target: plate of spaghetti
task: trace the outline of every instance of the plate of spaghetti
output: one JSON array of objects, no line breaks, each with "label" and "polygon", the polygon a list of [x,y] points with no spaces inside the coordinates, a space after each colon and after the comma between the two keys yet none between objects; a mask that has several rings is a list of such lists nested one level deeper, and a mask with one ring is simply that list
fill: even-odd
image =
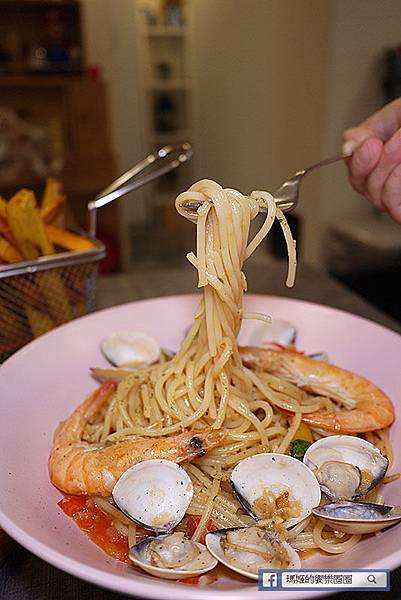
[{"label": "plate of spaghetti", "polygon": [[[27,345],[4,364],[0,372],[1,465],[0,525],[21,544],[56,567],[111,590],[138,597],[174,599],[203,598],[258,598],[258,569],[392,569],[401,564],[400,536],[401,458],[395,441],[401,433],[396,416],[401,402],[400,335],[354,315],[315,304],[277,297],[246,294],[246,262],[278,218],[289,251],[288,285],[295,283],[296,249],[284,216],[266,191],[247,196],[204,179],[176,198],[179,213],[190,203],[199,207],[191,219],[197,227],[197,249],[186,256],[198,273],[199,294],[150,299],[104,310],[68,323]],[[250,224],[262,207],[267,215],[255,236],[249,241]],[[307,598],[310,592],[284,593],[282,598]]]}]

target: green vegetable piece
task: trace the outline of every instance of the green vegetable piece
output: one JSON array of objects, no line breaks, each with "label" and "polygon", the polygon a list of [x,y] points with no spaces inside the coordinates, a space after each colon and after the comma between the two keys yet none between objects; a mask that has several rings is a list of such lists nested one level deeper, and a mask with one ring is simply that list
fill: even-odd
[{"label": "green vegetable piece", "polygon": [[290,453],[291,456],[297,459],[302,461],[305,453],[311,444],[310,442],[300,439],[296,439],[291,442],[289,447]]}]

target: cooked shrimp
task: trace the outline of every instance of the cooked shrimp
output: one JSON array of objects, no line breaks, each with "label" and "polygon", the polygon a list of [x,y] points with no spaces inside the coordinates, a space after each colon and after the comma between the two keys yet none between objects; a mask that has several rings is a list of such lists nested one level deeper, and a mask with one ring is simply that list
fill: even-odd
[{"label": "cooked shrimp", "polygon": [[85,425],[102,407],[115,391],[116,383],[112,381],[106,381],[80,405],[64,423],[56,431],[52,450],[49,459],[49,472],[52,483],[61,490],[70,494],[84,494],[102,496],[109,496],[117,480],[131,466],[144,460],[155,459],[166,459],[178,463],[188,461],[205,454],[206,450],[220,444],[226,435],[220,430],[205,429],[200,431],[186,432],[169,437],[130,439],[115,443],[91,444],[81,440]]},{"label": "cooked shrimp", "polygon": [[281,351],[254,347],[244,347],[240,349],[242,359],[245,365],[265,371],[287,380],[308,391],[340,401],[347,409],[338,412],[318,411],[302,414],[302,420],[314,428],[334,433],[353,434],[377,430],[387,427],[394,421],[394,408],[392,402],[384,392],[365,378],[325,362],[309,358],[299,353],[285,350]]}]

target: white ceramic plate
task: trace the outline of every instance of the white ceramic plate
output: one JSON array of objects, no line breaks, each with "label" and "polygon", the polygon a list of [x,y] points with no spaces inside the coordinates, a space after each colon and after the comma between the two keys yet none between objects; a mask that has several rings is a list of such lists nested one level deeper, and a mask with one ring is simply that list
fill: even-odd
[{"label": "white ceramic plate", "polygon": [[[244,583],[228,578],[206,588],[159,580],[111,559],[95,546],[56,505],[62,495],[48,482],[47,459],[54,429],[96,385],[89,375],[89,367],[107,365],[99,349],[99,343],[110,332],[128,329],[138,329],[156,337],[163,347],[177,349],[193,316],[199,296],[176,296],[131,303],[96,313],[72,322],[55,330],[24,347],[0,368],[0,525],[19,542],[35,554],[57,567],[95,584],[126,595],[171,600],[210,599],[232,599],[261,600],[255,582]],[[401,336],[376,324],[350,314],[319,305],[276,297],[247,295],[246,310],[267,312],[275,317],[287,319],[295,324],[298,330],[298,347],[309,352],[326,350],[333,362],[367,377],[384,389],[401,412]],[[343,556],[315,556],[302,563],[307,568],[372,568],[393,569],[401,563],[400,526],[367,538],[352,551]],[[401,485],[401,479],[385,488],[386,503],[400,503]],[[239,338],[245,344],[252,330],[259,325],[255,322],[245,321]],[[279,598],[310,598],[310,592],[282,593]],[[392,440],[401,439],[401,425],[398,419],[392,429]],[[401,471],[401,450],[393,470]]]}]

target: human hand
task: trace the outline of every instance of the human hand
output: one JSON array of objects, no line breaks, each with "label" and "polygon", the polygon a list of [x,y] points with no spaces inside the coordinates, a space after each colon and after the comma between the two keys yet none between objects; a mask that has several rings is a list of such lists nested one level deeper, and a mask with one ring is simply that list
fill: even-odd
[{"label": "human hand", "polygon": [[344,131],[343,153],[347,154],[353,152],[353,156],[348,162],[349,180],[354,189],[369,199],[379,210],[389,212],[395,221],[401,224],[401,98],[387,105],[356,127]]}]

